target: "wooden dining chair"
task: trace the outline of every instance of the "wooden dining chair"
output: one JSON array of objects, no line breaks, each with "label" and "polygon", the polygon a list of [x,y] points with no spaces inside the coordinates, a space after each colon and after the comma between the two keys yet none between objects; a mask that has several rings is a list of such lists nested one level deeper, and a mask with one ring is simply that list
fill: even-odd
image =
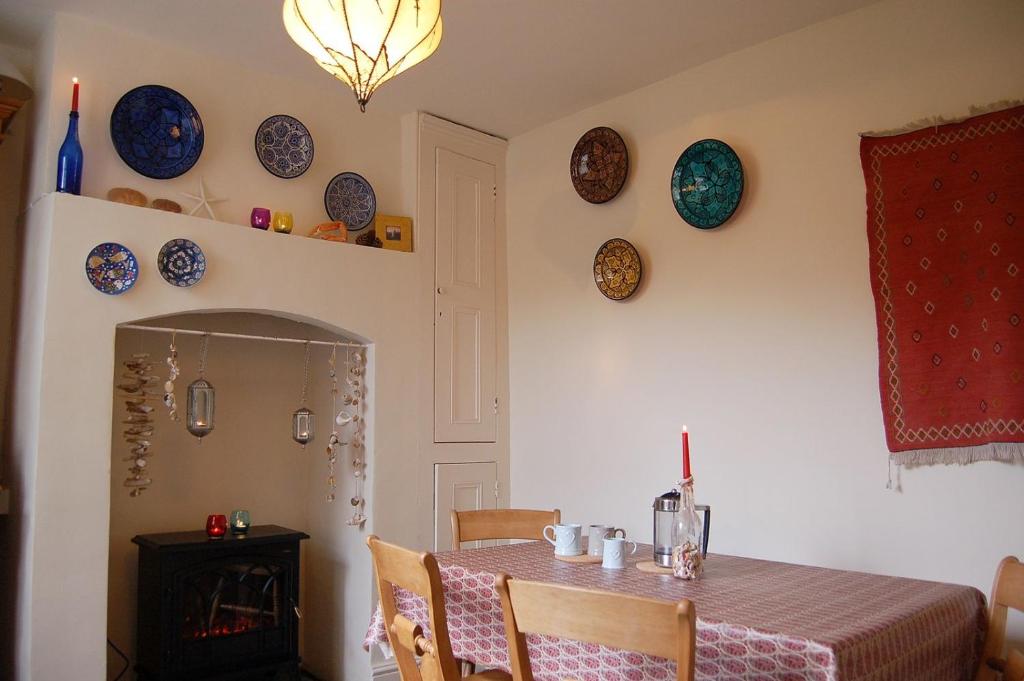
[{"label": "wooden dining chair", "polygon": [[991,596],[988,617],[988,627],[984,647],[974,681],[991,681],[998,678],[998,674],[1006,668],[1007,662],[1002,656],[1005,639],[1008,608],[1024,612],[1024,563],[1011,555],[1002,560],[998,566]]},{"label": "wooden dining chair", "polygon": [[1018,650],[1013,650],[1009,652],[1008,659],[1003,674],[1003,681],[1024,681],[1024,653]]},{"label": "wooden dining chair", "polygon": [[[439,570],[434,556],[429,553],[419,553],[381,541],[375,534],[366,538],[374,563],[385,629],[390,644],[394,652],[402,681],[456,681],[463,678],[472,681],[510,681],[509,674],[496,670],[483,672],[464,677],[452,652],[445,613],[443,592]],[[431,637],[424,636],[422,628],[398,612],[394,590],[397,586],[426,599]]]},{"label": "wooden dining chair", "polygon": [[549,511],[517,509],[496,509],[492,510],[451,511],[451,518],[453,550],[460,550],[462,542],[506,539],[539,540],[543,539],[543,530],[546,525],[560,524],[561,517],[559,508]]},{"label": "wooden dining chair", "polygon": [[598,644],[674,660],[677,665],[676,681],[693,681],[695,669],[696,612],[691,601],[667,602],[621,594],[511,578],[504,574],[498,574],[496,587],[501,599],[514,681],[533,681],[525,634],[538,634]]}]

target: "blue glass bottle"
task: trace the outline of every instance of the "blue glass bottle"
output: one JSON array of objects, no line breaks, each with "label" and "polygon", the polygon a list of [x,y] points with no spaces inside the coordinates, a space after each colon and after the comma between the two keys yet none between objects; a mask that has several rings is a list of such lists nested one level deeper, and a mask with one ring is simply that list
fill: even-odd
[{"label": "blue glass bottle", "polygon": [[65,139],[60,148],[57,161],[57,172],[56,191],[80,195],[84,159],[81,145],[79,141],[78,129],[79,113],[72,110],[69,115],[69,125]]}]

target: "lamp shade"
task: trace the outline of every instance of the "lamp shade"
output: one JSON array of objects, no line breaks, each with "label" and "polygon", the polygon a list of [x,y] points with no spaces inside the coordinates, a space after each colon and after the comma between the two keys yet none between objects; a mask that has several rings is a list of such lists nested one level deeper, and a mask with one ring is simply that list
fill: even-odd
[{"label": "lamp shade", "polygon": [[324,69],[352,88],[362,111],[376,89],[396,75],[423,61],[437,49],[442,36],[441,0],[289,0],[285,0],[283,6],[283,22],[290,37]]}]

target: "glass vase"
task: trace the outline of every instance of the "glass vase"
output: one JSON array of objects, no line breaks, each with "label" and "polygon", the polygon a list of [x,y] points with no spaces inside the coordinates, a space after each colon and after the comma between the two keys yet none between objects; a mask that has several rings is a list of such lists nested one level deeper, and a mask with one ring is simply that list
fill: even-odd
[{"label": "glass vase", "polygon": [[703,559],[701,550],[702,528],[702,521],[697,511],[694,499],[692,478],[688,478],[681,484],[679,507],[672,533],[672,567],[674,576],[682,579],[691,580],[699,578],[703,571]]}]

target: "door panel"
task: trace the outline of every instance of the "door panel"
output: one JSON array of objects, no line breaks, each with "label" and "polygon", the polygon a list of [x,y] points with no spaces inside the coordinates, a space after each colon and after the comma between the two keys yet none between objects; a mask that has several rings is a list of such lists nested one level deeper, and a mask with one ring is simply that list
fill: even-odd
[{"label": "door panel", "polygon": [[497,433],[496,402],[495,255],[495,166],[438,147],[436,155],[435,368],[435,442],[495,442]]},{"label": "door panel", "polygon": [[[435,528],[434,551],[446,551],[452,549],[452,540],[450,514],[451,510],[476,510],[496,508],[497,496],[497,462],[482,462],[478,463],[448,464],[434,464],[435,488],[434,492],[435,508]],[[492,541],[466,543],[464,547],[490,546],[496,543]]]}]

